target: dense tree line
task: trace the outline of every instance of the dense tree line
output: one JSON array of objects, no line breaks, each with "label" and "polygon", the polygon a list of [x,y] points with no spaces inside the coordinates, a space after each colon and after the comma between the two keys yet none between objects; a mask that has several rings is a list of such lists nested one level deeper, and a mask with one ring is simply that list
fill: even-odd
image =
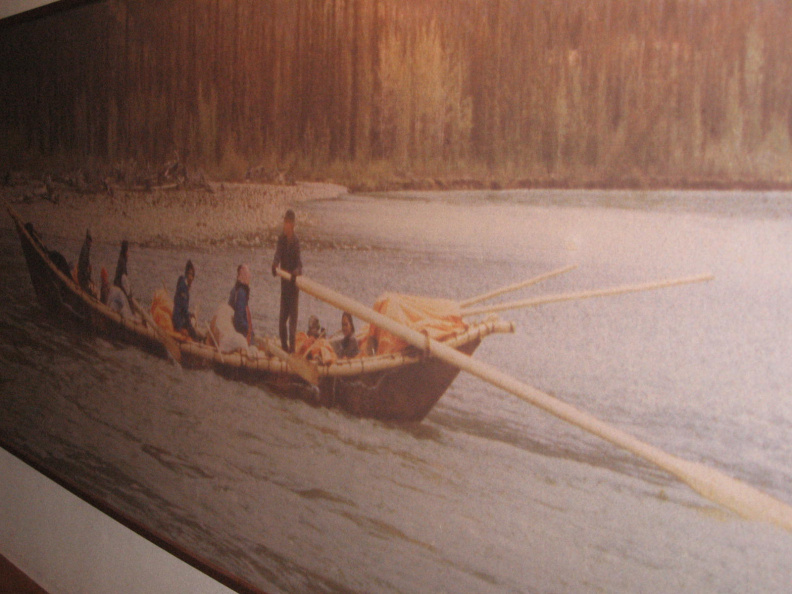
[{"label": "dense tree line", "polygon": [[1,157],[11,166],[35,159],[112,164],[127,160],[159,163],[175,154],[216,174],[240,176],[251,167],[291,168],[296,175],[362,179],[465,177],[506,181],[587,182],[666,180],[673,182],[712,180],[789,182],[792,151],[792,3],[781,0],[268,0],[107,0],[5,28],[0,38]]}]

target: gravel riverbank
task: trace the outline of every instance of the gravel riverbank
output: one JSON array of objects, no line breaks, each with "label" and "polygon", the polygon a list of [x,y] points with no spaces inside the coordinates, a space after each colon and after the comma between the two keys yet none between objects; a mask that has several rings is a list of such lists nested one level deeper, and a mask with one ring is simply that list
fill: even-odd
[{"label": "gravel riverbank", "polygon": [[[287,208],[295,209],[300,227],[310,227],[316,223],[301,213],[300,204],[308,200],[331,199],[347,192],[345,187],[334,184],[299,182],[293,185],[279,185],[248,183],[210,183],[210,189],[185,190],[181,189],[155,190],[145,192],[114,189],[112,194],[61,192],[52,195],[30,184],[1,187],[0,195],[26,221],[31,221],[43,236],[81,239],[89,227],[95,242],[114,243],[126,239],[133,244],[149,246],[178,247],[225,245],[262,245],[273,242],[280,229],[283,214]],[[2,217],[4,226],[11,226],[10,217]]]}]

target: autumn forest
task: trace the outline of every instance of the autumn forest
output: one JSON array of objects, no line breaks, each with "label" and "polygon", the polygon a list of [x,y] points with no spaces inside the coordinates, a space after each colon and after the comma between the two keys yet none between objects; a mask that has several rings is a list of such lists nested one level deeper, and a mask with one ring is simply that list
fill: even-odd
[{"label": "autumn forest", "polygon": [[300,179],[331,179],[356,186],[484,184],[495,186],[560,185],[666,185],[673,186],[786,185],[792,180],[792,3],[778,0],[167,0],[104,0],[6,27],[0,36],[0,168],[86,164],[103,167],[125,162],[160,163],[174,156],[221,179],[241,179],[252,170],[279,171]]}]

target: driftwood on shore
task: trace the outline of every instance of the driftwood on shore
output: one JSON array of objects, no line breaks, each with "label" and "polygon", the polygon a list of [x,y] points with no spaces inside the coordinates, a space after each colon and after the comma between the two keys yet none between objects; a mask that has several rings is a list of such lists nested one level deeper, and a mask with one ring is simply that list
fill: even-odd
[{"label": "driftwood on shore", "polygon": [[70,170],[42,173],[7,171],[2,178],[4,187],[22,188],[20,196],[21,200],[28,203],[40,200],[48,200],[57,204],[65,193],[85,195],[89,194],[113,196],[115,191],[134,192],[149,192],[169,190],[195,190],[214,192],[202,170],[189,168],[177,156],[175,158],[159,167],[139,166],[134,160],[106,169],[82,167]]},{"label": "driftwood on shore", "polygon": [[249,182],[268,183],[278,185],[294,185],[296,182],[293,174],[294,164],[284,167],[274,167],[266,165],[251,166],[247,170],[245,176],[245,180]]}]

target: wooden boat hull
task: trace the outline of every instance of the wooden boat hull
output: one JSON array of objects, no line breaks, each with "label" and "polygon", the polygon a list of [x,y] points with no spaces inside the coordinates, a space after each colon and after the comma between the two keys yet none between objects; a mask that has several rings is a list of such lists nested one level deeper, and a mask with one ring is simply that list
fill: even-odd
[{"label": "wooden boat hull", "polygon": [[[434,358],[428,358],[420,362],[383,372],[364,375],[357,378],[325,378],[320,382],[321,394],[326,400],[327,405],[337,406],[355,415],[380,419],[419,422],[427,415],[459,374],[459,369]],[[468,354],[472,354],[481,342],[476,341],[465,345],[458,349]]]},{"label": "wooden boat hull", "polygon": [[[316,406],[340,409],[353,416],[393,422],[421,422],[443,395],[459,373],[458,369],[435,358],[428,358],[390,369],[343,376],[321,376],[318,386],[312,386],[292,373],[264,372],[245,368],[216,364],[214,369],[222,376],[232,380],[265,386],[269,389],[285,396],[302,400]],[[481,342],[477,339],[462,346],[458,350],[471,355]]]},{"label": "wooden boat hull", "polygon": [[92,298],[82,293],[75,284],[59,272],[47,255],[45,246],[38,244],[15,216],[14,221],[21,240],[23,252],[37,299],[48,312],[60,320],[76,322],[95,331],[104,337],[134,345],[147,350],[163,358],[167,355],[164,347],[152,332],[141,332],[140,324],[125,321],[118,316],[114,318],[107,315],[109,308],[98,308],[99,302],[91,303]]},{"label": "wooden boat hull", "polygon": [[[310,385],[292,372],[285,362],[267,353],[257,353],[254,357],[244,353],[221,354],[213,346],[184,340],[179,344],[183,366],[189,368],[212,368],[223,377],[265,387],[287,397],[301,399],[317,406],[336,408],[355,416],[395,422],[420,422],[431,410],[459,373],[459,369],[432,357],[425,357],[413,349],[393,355],[341,361],[332,365],[319,367],[319,386]],[[14,212],[9,208],[17,230],[36,296],[43,307],[60,319],[70,319],[106,338],[136,346],[163,358],[168,356],[156,330],[140,320],[124,318],[82,290],[55,265],[45,245],[25,226]],[[476,326],[456,337],[455,348],[469,355],[478,347],[483,337],[493,332],[513,332],[512,326],[499,321]]]}]

